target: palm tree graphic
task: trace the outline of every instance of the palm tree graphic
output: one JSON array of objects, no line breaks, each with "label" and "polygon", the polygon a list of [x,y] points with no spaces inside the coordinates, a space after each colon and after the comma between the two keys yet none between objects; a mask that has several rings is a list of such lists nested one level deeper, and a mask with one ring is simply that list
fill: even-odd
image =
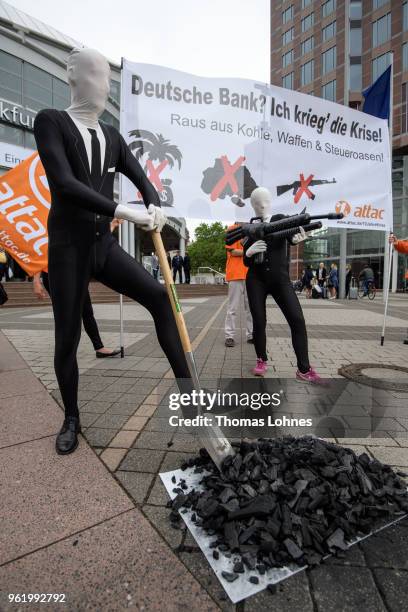
[{"label": "palm tree graphic", "polygon": [[[143,169],[149,173],[152,169],[152,162],[159,161],[159,167],[160,173],[168,164],[171,169],[176,162],[178,165],[178,169],[181,169],[182,154],[178,146],[173,144],[161,134],[154,134],[152,131],[135,129],[129,132],[129,136],[135,138],[129,145],[137,160],[147,156],[146,163]],[[172,182],[171,179],[160,179],[157,175],[157,180],[153,181],[159,193],[160,198],[163,205],[173,206],[173,193],[170,187]]]}]

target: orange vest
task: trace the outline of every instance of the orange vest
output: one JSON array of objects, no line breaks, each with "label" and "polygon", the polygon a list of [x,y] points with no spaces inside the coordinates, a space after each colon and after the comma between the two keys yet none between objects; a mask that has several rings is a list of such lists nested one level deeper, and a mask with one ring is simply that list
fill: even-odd
[{"label": "orange vest", "polygon": [[[232,244],[233,245],[226,246],[227,253],[226,270],[226,281],[245,280],[247,274],[248,268],[244,264],[243,260],[243,256],[236,256],[231,254],[231,251],[235,249],[239,250],[243,250],[243,246],[239,240]],[[235,224],[227,228],[228,230],[233,229],[239,225]]]}]

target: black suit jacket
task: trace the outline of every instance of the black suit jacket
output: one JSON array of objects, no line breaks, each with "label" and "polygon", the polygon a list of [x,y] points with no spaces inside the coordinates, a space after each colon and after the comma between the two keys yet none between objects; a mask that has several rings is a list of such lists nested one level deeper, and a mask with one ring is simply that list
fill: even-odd
[{"label": "black suit jacket", "polygon": [[183,260],[182,256],[177,256],[177,255],[173,257],[172,262],[172,268],[179,269],[181,269],[183,265]]},{"label": "black suit jacket", "polygon": [[148,179],[139,163],[132,154],[124,139],[113,126],[100,122],[106,141],[105,156],[102,175],[99,184],[92,185],[88,159],[83,139],[79,131],[67,112],[53,109],[44,109],[37,114],[34,124],[34,133],[40,158],[45,170],[51,194],[51,207],[48,220],[49,244],[71,244],[78,241],[94,241],[110,230],[109,223],[113,216],[117,205],[113,198],[113,192],[115,172],[120,172],[130,179],[141,193],[146,207],[151,203],[160,206],[158,194]]}]

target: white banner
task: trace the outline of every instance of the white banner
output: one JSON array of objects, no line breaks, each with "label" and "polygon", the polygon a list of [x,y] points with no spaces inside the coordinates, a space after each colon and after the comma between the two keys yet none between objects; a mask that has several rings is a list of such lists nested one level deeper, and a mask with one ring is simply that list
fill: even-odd
[{"label": "white banner", "polygon": [[[132,63],[123,59],[121,106],[121,132],[157,190],[169,216],[225,221],[248,220],[254,215],[249,200],[250,193],[257,186],[268,187],[273,195],[273,213],[297,214],[305,208],[311,214],[343,212],[345,216],[342,221],[331,221],[328,225],[348,228],[387,230],[392,227],[392,201],[388,122],[326,100],[277,87],[243,79],[205,78],[155,65]],[[126,202],[141,202],[140,194],[128,180],[123,179],[122,196]]]}]

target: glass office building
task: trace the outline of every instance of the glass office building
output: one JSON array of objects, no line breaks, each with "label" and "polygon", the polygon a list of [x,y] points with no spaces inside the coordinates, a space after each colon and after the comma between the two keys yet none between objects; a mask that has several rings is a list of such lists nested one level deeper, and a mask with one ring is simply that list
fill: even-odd
[{"label": "glass office building", "polygon": [[[16,9],[4,1],[0,0],[0,175],[14,166],[36,149],[33,131],[33,124],[36,113],[43,108],[65,109],[70,103],[70,93],[66,77],[66,62],[68,55],[73,47],[82,47],[83,45],[40,21]],[[120,90],[120,66],[111,62],[112,78],[111,90],[106,110],[102,116],[102,120],[119,128]]]}]

